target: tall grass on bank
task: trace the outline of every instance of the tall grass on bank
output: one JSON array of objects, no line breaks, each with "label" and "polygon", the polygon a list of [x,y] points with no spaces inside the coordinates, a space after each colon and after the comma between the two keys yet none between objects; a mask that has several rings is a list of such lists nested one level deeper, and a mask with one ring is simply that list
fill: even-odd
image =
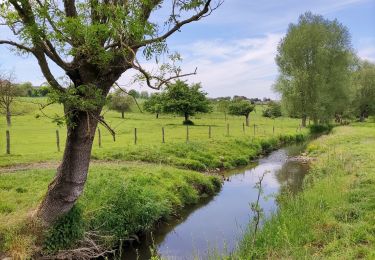
[{"label": "tall grass on bank", "polygon": [[[80,241],[87,232],[94,232],[103,239],[98,243],[106,243],[109,249],[121,239],[152,229],[157,222],[178,214],[180,208],[195,203],[202,197],[212,195],[220,189],[220,181],[217,177],[204,175],[200,173],[163,166],[133,163],[125,165],[119,164],[111,164],[94,167],[90,170],[88,181],[84,193],[73,210],[57,222],[54,227],[44,234],[43,252],[55,253],[59,250],[79,247]],[[29,171],[12,173],[0,175],[0,252],[8,252],[13,258],[28,258],[38,244],[38,234],[27,231],[29,212],[36,207],[53,175],[54,171],[50,170],[31,170]]]},{"label": "tall grass on bank", "polygon": [[246,259],[250,256],[262,259],[266,258],[279,259],[285,258],[292,259],[328,258],[339,259],[356,259],[360,258],[375,259],[375,169],[374,165],[375,145],[374,124],[335,128],[332,135],[324,136],[313,142],[308,146],[308,153],[318,159],[313,165],[310,173],[305,180],[304,191],[300,194],[292,197],[287,194],[279,197],[280,209],[272,218],[265,222],[262,231],[258,234],[255,246],[252,245],[252,236],[249,232],[244,238],[237,252],[231,257],[235,259]]}]

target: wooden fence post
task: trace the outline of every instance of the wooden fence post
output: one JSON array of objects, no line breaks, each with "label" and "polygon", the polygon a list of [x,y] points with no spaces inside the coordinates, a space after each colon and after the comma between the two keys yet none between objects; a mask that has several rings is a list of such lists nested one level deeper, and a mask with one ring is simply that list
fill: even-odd
[{"label": "wooden fence post", "polygon": [[137,142],[137,128],[134,128],[134,143],[136,146]]},{"label": "wooden fence post", "polygon": [[10,154],[10,134],[9,130],[6,130],[6,154]]},{"label": "wooden fence post", "polygon": [[99,127],[98,130],[98,143],[100,149],[102,147],[101,132]]},{"label": "wooden fence post", "polygon": [[164,127],[162,127],[162,143],[165,143],[165,134]]},{"label": "wooden fence post", "polygon": [[209,139],[211,139],[211,126],[209,126]]},{"label": "wooden fence post", "polygon": [[57,151],[60,152],[60,143],[59,130],[56,130],[56,139]]},{"label": "wooden fence post", "polygon": [[190,142],[189,141],[189,127],[190,126],[186,125],[186,143]]}]

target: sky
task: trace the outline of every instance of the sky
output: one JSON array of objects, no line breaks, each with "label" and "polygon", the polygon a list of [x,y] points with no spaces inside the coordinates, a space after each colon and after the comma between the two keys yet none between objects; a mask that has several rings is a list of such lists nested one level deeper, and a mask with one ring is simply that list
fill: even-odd
[{"label": "sky", "polygon": [[[182,55],[183,59],[181,66],[184,72],[192,72],[197,67],[197,75],[188,77],[189,82],[201,82],[203,90],[211,97],[240,95],[261,98],[265,97],[278,98],[277,94],[273,92],[272,87],[278,74],[275,60],[277,45],[285,35],[289,24],[297,22],[299,16],[307,11],[322,15],[330,20],[336,19],[348,28],[352,38],[352,45],[359,57],[375,62],[375,0],[279,0],[224,0],[223,4],[209,16],[198,22],[188,25],[168,39],[167,43],[171,52],[176,51]],[[13,71],[18,82],[30,81],[35,85],[40,85],[45,81],[34,57],[22,57],[9,51],[7,47],[0,45],[0,70]],[[127,73],[119,79],[119,84],[128,84],[131,73]],[[0,28],[0,39],[6,39],[10,37],[4,30]],[[62,72],[53,67],[53,71],[59,76],[62,76]],[[150,90],[146,87],[135,86],[137,90]],[[145,67],[152,67],[150,63]]]}]

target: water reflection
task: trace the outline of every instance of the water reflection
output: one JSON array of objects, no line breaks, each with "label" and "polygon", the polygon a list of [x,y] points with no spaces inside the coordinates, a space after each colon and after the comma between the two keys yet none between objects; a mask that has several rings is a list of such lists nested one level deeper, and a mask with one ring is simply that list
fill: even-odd
[{"label": "water reflection", "polygon": [[296,161],[289,161],[288,156],[296,155],[302,150],[304,146],[292,146],[287,148],[278,150],[259,160],[257,164],[247,168],[226,173],[227,180],[218,194],[212,198],[204,200],[200,204],[185,210],[180,218],[172,220],[159,226],[151,238],[150,234],[146,235],[141,245],[127,250],[123,259],[150,259],[150,245],[155,245],[158,254],[167,259],[192,259],[196,257],[203,259],[207,258],[208,250],[213,249],[219,253],[227,253],[233,250],[241,237],[251,218],[250,204],[256,200],[257,190],[253,187],[264,172],[268,172],[265,176],[263,182],[264,195],[260,202],[266,217],[277,209],[277,203],[273,195],[285,189],[289,189],[294,193],[301,189],[304,175],[308,170],[306,164]]}]

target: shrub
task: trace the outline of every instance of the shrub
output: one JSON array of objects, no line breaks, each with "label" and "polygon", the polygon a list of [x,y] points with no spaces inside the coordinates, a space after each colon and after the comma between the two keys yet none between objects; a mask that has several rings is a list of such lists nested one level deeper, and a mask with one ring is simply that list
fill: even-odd
[{"label": "shrub", "polygon": [[70,211],[59,219],[48,231],[44,240],[44,250],[47,252],[52,253],[56,252],[61,249],[65,249],[69,248],[75,244],[79,239],[83,238],[84,232],[84,222],[82,218],[82,210],[79,205],[75,205]]},{"label": "shrub", "polygon": [[313,125],[309,126],[310,133],[313,134],[322,134],[331,132],[331,131],[333,128],[333,126],[328,124],[329,125]]}]

